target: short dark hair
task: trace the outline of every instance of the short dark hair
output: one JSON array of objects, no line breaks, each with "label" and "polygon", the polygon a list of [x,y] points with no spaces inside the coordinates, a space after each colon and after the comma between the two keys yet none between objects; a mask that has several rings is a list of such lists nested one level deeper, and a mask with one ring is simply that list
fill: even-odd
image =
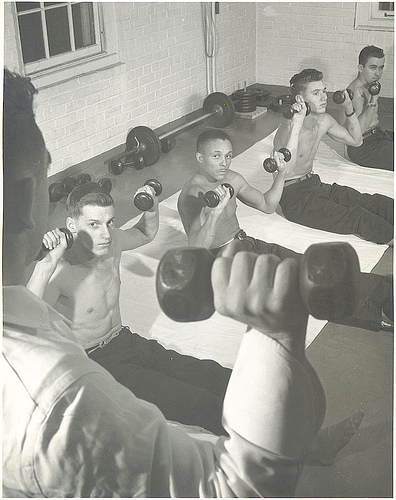
[{"label": "short dark hair", "polygon": [[95,182],[89,182],[73,189],[68,196],[66,203],[66,208],[70,217],[76,218],[82,214],[83,207],[88,205],[105,207],[110,206],[114,206],[114,199],[108,194]]},{"label": "short dark hair", "polygon": [[208,143],[214,140],[221,140],[228,141],[232,144],[230,136],[224,130],[220,129],[207,129],[202,132],[199,136],[197,140],[197,152],[202,153],[204,149]]},{"label": "short dark hair", "polygon": [[323,73],[315,69],[305,69],[299,73],[294,75],[290,80],[290,87],[292,95],[295,96],[301,93],[301,91],[305,90],[309,83],[317,81],[321,81],[323,77]]},{"label": "short dark hair", "polygon": [[381,58],[385,57],[384,51],[380,48],[373,45],[369,45],[369,46],[364,47],[359,54],[359,63],[363,66],[365,66],[367,62],[370,57]]}]

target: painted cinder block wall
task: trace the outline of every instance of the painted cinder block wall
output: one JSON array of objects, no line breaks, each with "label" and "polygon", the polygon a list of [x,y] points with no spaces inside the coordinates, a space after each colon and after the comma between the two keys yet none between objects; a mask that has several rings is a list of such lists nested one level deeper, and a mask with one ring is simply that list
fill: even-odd
[{"label": "painted cinder block wall", "polygon": [[264,83],[269,82],[276,85],[289,85],[290,77],[305,68],[312,67],[324,72],[324,82],[330,92],[345,87],[357,76],[358,54],[365,45],[375,45],[383,48],[386,57],[384,74],[381,79],[382,88],[381,95],[385,97],[393,97],[394,82],[393,78],[394,68],[394,32],[354,29],[355,9],[355,2],[257,2],[257,80]]},{"label": "painted cinder block wall", "polygon": [[[207,93],[202,14],[200,2],[116,2],[116,12],[119,52],[123,64],[78,78],[38,91],[36,117],[44,135],[53,160],[50,175],[98,155],[125,142],[127,131],[136,125],[145,125],[154,129],[200,108]],[[216,54],[217,90],[229,94],[242,86],[245,79],[248,85],[255,82],[255,21],[255,3],[242,3],[221,3],[220,12],[216,17],[218,42]],[[10,2],[4,7],[5,25],[5,64],[9,69],[18,71],[19,65],[15,39],[15,23]]]},{"label": "painted cinder block wall", "polygon": [[[80,77],[40,90],[37,100],[37,120],[43,132],[53,160],[50,175],[58,173],[72,166],[101,154],[124,143],[127,131],[136,125],[145,125],[155,129],[200,108],[207,94],[201,2],[116,2],[115,6],[120,58],[122,63],[117,66]],[[324,71],[327,89],[334,90],[346,85],[356,74],[358,52],[364,45],[373,44],[383,47],[387,56],[382,95],[393,98],[393,33],[386,32],[353,30],[355,2],[220,2],[220,13],[216,16],[217,34],[216,69],[217,77],[217,90],[230,94],[245,83],[261,83],[287,85],[291,76],[305,67],[313,66]],[[19,71],[20,65],[16,42],[16,26],[11,3],[4,3],[4,64],[12,70]]]}]

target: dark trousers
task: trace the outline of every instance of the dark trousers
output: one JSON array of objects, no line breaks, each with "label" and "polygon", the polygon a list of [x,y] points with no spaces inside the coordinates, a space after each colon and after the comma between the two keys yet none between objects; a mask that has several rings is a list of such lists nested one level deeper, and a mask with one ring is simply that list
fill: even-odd
[{"label": "dark trousers", "polygon": [[230,376],[231,370],[212,360],[201,360],[166,349],[154,339],[146,339],[130,331],[128,327],[123,327],[119,335],[114,338],[106,345],[93,351],[89,356],[112,374],[116,380],[128,388],[139,398],[155,404],[162,412],[167,419],[187,424],[200,426],[218,435],[226,434],[221,422],[223,401]]},{"label": "dark trousers", "polygon": [[393,238],[394,230],[393,226],[394,218],[394,199],[380,194],[364,194],[352,188],[335,184],[328,184],[322,183],[319,176],[315,174],[309,178],[302,181],[285,186],[280,202],[284,216],[289,220],[305,226],[341,234],[354,234],[366,240],[381,244],[389,243]]},{"label": "dark trousers", "polygon": [[394,171],[394,133],[391,131],[385,131],[378,127],[372,133],[363,139],[363,144],[358,148],[348,146],[347,151],[350,159],[357,164],[362,166]]}]

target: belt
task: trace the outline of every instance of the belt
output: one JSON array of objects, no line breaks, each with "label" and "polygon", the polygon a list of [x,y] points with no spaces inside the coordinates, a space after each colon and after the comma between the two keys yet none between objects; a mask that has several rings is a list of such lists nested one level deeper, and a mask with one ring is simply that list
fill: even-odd
[{"label": "belt", "polygon": [[378,130],[379,132],[379,127],[378,127],[368,130],[362,134],[362,138],[366,138],[373,134],[375,134]]},{"label": "belt", "polygon": [[313,176],[314,174],[314,172],[309,172],[301,177],[294,179],[286,180],[284,183],[285,186],[288,185],[303,181]]},{"label": "belt", "polygon": [[102,348],[106,345],[117,336],[118,336],[121,331],[122,330],[119,330],[108,337],[108,338],[94,346],[87,349],[85,351],[88,355],[96,350],[100,348]]}]

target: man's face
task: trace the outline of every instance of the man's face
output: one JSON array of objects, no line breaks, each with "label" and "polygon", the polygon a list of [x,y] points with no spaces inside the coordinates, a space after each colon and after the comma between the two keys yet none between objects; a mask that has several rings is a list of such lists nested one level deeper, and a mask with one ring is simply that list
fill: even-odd
[{"label": "man's face", "polygon": [[365,66],[359,65],[358,68],[361,78],[365,83],[369,84],[380,79],[383,73],[384,68],[384,64],[385,58],[370,57],[366,62]]},{"label": "man's face", "polygon": [[197,153],[196,157],[200,165],[200,171],[210,182],[221,180],[223,180],[230,167],[232,159],[232,146],[229,140],[215,139],[207,143],[202,153]]},{"label": "man's face", "polygon": [[311,112],[321,114],[325,113],[327,104],[327,89],[322,81],[308,83],[304,91],[300,92],[305,102],[309,104],[311,108]]},{"label": "man's face", "polygon": [[71,228],[77,235],[77,241],[96,256],[101,256],[106,255],[109,251],[114,229],[114,222],[115,210],[113,205],[104,207],[91,205],[87,205],[82,208],[82,213],[78,218],[71,219],[74,223]]}]

